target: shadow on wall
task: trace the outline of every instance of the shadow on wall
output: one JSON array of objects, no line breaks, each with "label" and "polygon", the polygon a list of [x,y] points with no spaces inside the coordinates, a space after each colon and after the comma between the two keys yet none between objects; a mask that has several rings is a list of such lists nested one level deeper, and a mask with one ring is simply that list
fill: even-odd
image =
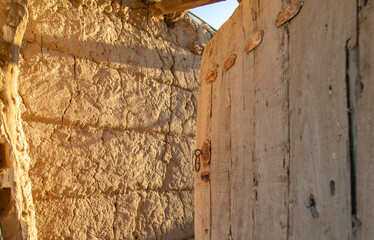
[{"label": "shadow on wall", "polygon": [[[169,124],[176,121],[185,124],[196,121],[190,118],[195,117],[196,107],[196,94],[200,61],[200,55],[194,55],[187,49],[181,48],[175,45],[159,48],[147,48],[143,46],[131,47],[87,41],[75,44],[63,42],[65,45],[57,47],[51,43],[42,47],[37,43],[27,42],[21,50],[24,61],[21,65],[22,69],[20,77],[20,93],[27,110],[23,115],[23,120],[32,120],[74,126],[88,126],[121,130],[153,131],[160,133],[171,133],[194,137],[194,128],[189,128],[170,129]],[[76,47],[77,54],[68,49]],[[88,108],[92,110],[83,111]],[[63,53],[67,51],[72,53]]]},{"label": "shadow on wall", "polygon": [[[8,62],[7,61],[9,61],[9,63],[12,63],[18,65],[19,63],[19,57],[20,56],[16,55],[10,59],[9,56],[4,56],[0,54],[0,67],[1,67],[5,66]],[[12,43],[9,48],[10,48],[9,52],[19,52],[20,50],[20,46],[16,44]],[[1,100],[5,101],[4,97],[1,97]]]},{"label": "shadow on wall", "polygon": [[127,12],[136,16],[127,18],[114,14],[91,12],[86,8],[75,9],[61,1],[58,6],[52,5],[58,1],[45,2],[46,7],[36,0],[30,7],[30,20],[21,50],[21,72],[19,80],[19,92],[24,103],[22,111],[23,126],[29,146],[29,155],[32,160],[30,174],[36,211],[38,233],[41,238],[51,236],[80,239],[96,236],[118,239],[123,236],[127,239],[155,239],[189,239],[193,237],[193,184],[190,157],[194,143],[196,108],[196,98],[202,49],[211,37],[211,33],[187,18],[175,23],[174,28],[167,28],[162,19],[148,20],[141,11]]},{"label": "shadow on wall", "polygon": [[[141,70],[141,68],[155,69],[155,70],[168,68],[177,71],[184,72],[191,69],[200,70],[200,61],[192,65],[182,63],[189,60],[191,54],[200,55],[193,52],[197,51],[202,54],[203,46],[197,42],[188,43],[182,51],[172,53],[170,49],[174,50],[180,47],[170,41],[168,46],[164,45],[165,41],[157,43],[142,43],[142,39],[140,37],[135,44],[135,42],[127,42],[122,45],[116,44],[105,43],[92,40],[86,40],[84,41],[71,39],[70,41],[64,38],[58,38],[51,36],[43,36],[42,48],[67,54],[77,58],[91,60],[99,64],[106,64],[114,67],[123,65],[132,66]],[[178,59],[179,64],[174,63],[175,59]],[[154,48],[147,47],[152,45]]]}]

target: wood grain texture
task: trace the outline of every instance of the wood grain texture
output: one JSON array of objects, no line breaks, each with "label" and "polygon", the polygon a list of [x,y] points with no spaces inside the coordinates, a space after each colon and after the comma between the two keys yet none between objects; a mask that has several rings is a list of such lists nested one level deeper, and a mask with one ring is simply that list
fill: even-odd
[{"label": "wood grain texture", "polygon": [[356,181],[357,193],[357,217],[361,220],[362,225],[358,227],[358,239],[373,239],[374,233],[374,206],[373,202],[374,196],[374,86],[373,82],[374,78],[374,46],[373,42],[374,36],[374,1],[369,1],[367,5],[363,7],[359,15],[359,48],[360,70],[361,82],[358,83],[360,90],[356,96],[357,102],[356,118],[357,126],[357,153],[356,166],[357,177]]},{"label": "wood grain texture", "polygon": [[[287,143],[288,139],[287,84],[284,79],[284,42],[287,38],[285,31],[277,29],[274,25],[274,18],[281,8],[281,2],[267,1],[243,1],[228,22],[223,25],[205,49],[202,64],[201,76],[205,78],[207,70],[217,67],[217,79],[210,83],[212,87],[212,108],[211,129],[212,159],[210,167],[211,179],[211,239],[286,239],[288,183],[287,179],[288,159]],[[247,41],[260,29],[264,29],[266,37],[261,44],[248,54],[246,48]],[[224,63],[232,54],[236,54],[234,64],[225,70]],[[203,233],[200,226],[195,225],[195,238],[200,240]],[[210,96],[203,97],[207,83],[202,81],[199,100]],[[204,102],[198,105],[198,116],[206,111]],[[200,129],[199,125],[197,129],[198,140],[200,138]],[[201,217],[197,211],[195,218]],[[200,204],[196,201],[195,206]]]},{"label": "wood grain texture", "polygon": [[[247,11],[257,6],[257,2],[253,1],[243,1],[240,5],[236,14],[232,16],[232,20],[225,25],[223,29],[223,38],[228,35],[230,31],[234,31],[233,38],[226,39],[231,42],[230,49],[227,49],[226,56],[231,51],[238,55],[234,66],[226,72],[226,79],[230,84],[230,95],[231,105],[230,112],[231,148],[229,181],[230,191],[230,235],[227,239],[252,239],[255,224],[254,217],[254,195],[253,170],[254,166],[252,162],[253,157],[254,137],[254,91],[255,50],[247,55],[245,49],[245,45],[252,34],[257,30],[255,21],[253,19],[253,14]],[[222,48],[226,45],[222,45]]]},{"label": "wood grain texture", "polygon": [[290,23],[289,61],[290,71],[289,77],[290,87],[290,212],[289,239],[350,239],[352,235],[351,218],[349,135],[347,104],[348,100],[346,86],[346,46],[348,39],[355,39],[356,17],[356,1],[344,0],[333,0],[329,1],[319,0],[309,0],[304,2],[302,10]]},{"label": "wood grain texture", "polygon": [[254,139],[255,143],[254,164],[256,168],[255,172],[254,181],[257,185],[255,194],[257,195],[255,213],[257,237],[253,239],[287,239],[288,205],[288,176],[287,174],[289,162],[288,141],[288,97],[287,80],[285,76],[285,69],[288,65],[288,37],[286,29],[280,29],[275,27],[274,20],[282,6],[282,1],[259,1],[259,8],[257,20],[257,26],[264,30],[264,37],[263,41],[259,47],[255,49],[255,71],[254,75],[255,83],[255,111],[254,115],[255,127]]},{"label": "wood grain texture", "polygon": [[[207,139],[211,139],[211,146],[213,143],[211,138],[212,104],[212,82],[206,81],[206,75],[213,69],[217,69],[219,66],[219,61],[216,61],[215,56],[217,53],[218,49],[211,47],[215,45],[217,40],[214,38],[207,44],[206,48],[210,51],[205,51],[202,58],[202,64],[204,64],[204,68],[201,67],[199,85],[198,103],[197,122],[197,127],[196,148],[199,149],[203,146],[204,141]],[[201,180],[201,173],[204,171],[210,171],[210,166],[201,164],[201,169],[198,173],[194,171],[194,194],[195,216],[194,220],[195,222],[195,238],[204,240],[207,239],[211,239],[211,183],[206,183]],[[219,76],[215,76],[215,81],[219,78]],[[211,155],[211,162],[213,157]]]},{"label": "wood grain texture", "polygon": [[[363,221],[357,232],[359,239],[371,239],[374,233],[372,229],[374,209],[371,199],[374,191],[373,142],[373,87],[369,84],[373,77],[374,48],[372,48],[374,12],[370,0],[361,11],[359,24],[360,32],[359,42],[357,46],[357,2],[348,0],[305,0],[300,12],[287,23],[278,28],[274,24],[278,14],[291,1],[247,0],[242,2],[229,21],[224,24],[205,49],[201,71],[204,78],[209,70],[217,68],[217,79],[211,82],[202,81],[199,98],[198,116],[210,111],[209,125],[212,150],[209,196],[210,238],[202,238],[202,227],[195,225],[195,239],[295,239],[356,239],[356,230],[352,226],[352,214],[356,214]],[[260,28],[265,32],[261,44],[247,54],[246,47],[249,40]],[[224,62],[234,53],[236,57],[234,64],[225,71]],[[194,220],[201,222],[201,217],[197,211]],[[355,80],[360,68],[361,82]],[[202,141],[199,126],[196,135]],[[211,109],[205,106],[210,99]],[[199,202],[194,203],[200,209]]]}]

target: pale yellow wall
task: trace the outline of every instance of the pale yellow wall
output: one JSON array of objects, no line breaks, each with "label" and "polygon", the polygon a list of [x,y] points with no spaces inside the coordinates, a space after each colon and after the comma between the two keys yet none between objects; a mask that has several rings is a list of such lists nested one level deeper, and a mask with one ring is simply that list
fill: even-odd
[{"label": "pale yellow wall", "polygon": [[93,1],[73,6],[69,0],[39,1],[29,1],[29,21],[21,51],[21,72],[19,78],[19,92],[22,99],[22,123],[29,146],[28,152],[31,159],[30,176],[35,207],[36,223],[39,239],[137,239],[185,239],[193,236],[193,185],[191,153],[194,148],[197,84],[201,58],[199,51],[211,37],[211,33],[203,25],[195,23],[187,16],[172,27],[167,27],[162,18],[152,19],[147,15],[147,9],[130,1],[99,1],[98,5]]}]

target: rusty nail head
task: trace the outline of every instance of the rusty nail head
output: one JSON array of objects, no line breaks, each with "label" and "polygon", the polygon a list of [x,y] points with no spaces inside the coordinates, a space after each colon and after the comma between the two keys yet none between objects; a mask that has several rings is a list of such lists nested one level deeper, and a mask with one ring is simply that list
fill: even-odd
[{"label": "rusty nail head", "polygon": [[290,20],[298,14],[304,2],[298,0],[294,0],[289,6],[284,9],[282,9],[280,13],[278,15],[275,23],[278,28]]},{"label": "rusty nail head", "polygon": [[264,31],[263,30],[259,30],[251,36],[246,46],[246,52],[248,53],[250,52],[258,46],[262,41],[264,35]]},{"label": "rusty nail head", "polygon": [[202,151],[202,158],[203,162],[205,165],[209,165],[210,164],[211,154],[211,147],[210,140],[208,139],[206,139],[203,144],[201,149]]},{"label": "rusty nail head", "polygon": [[233,54],[225,61],[224,66],[224,70],[226,71],[231,68],[234,64],[235,62],[236,56],[237,55]]},{"label": "rusty nail head", "polygon": [[217,70],[215,69],[210,71],[209,71],[206,76],[206,83],[210,84],[209,83],[214,81],[217,77]]},{"label": "rusty nail head", "polygon": [[204,182],[208,183],[210,180],[210,173],[206,171],[203,171],[201,174],[201,180]]}]

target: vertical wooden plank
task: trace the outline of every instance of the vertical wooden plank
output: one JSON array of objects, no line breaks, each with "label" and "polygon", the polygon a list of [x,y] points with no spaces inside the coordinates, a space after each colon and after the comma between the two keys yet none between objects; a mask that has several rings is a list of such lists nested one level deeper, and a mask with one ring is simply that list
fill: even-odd
[{"label": "vertical wooden plank", "polygon": [[[252,114],[253,98],[249,91],[251,82],[249,71],[242,71],[255,63],[247,61],[252,58],[245,51],[246,36],[252,32],[252,24],[250,20],[245,22],[241,10],[248,9],[249,1],[241,4],[229,21],[219,31],[214,38],[216,45],[211,47],[218,49],[217,54],[213,57],[220,61],[217,79],[212,84],[213,89],[212,96],[212,135],[211,192],[212,235],[210,239],[246,239],[251,225],[251,192],[252,188],[251,169],[251,158],[252,152],[251,145],[253,141],[249,126]],[[235,63],[228,69],[224,71],[224,64],[227,59],[235,54]],[[205,51],[211,51],[207,47]]]},{"label": "vertical wooden plank", "polygon": [[[274,1],[264,0],[262,1],[243,1],[231,18],[218,32],[209,45],[205,49],[205,54],[212,56],[211,60],[218,68],[218,75],[216,80],[212,82],[212,118],[211,122],[212,160],[210,168],[211,174],[211,239],[287,239],[287,209],[288,185],[287,177],[288,161],[288,132],[287,83],[284,78],[284,74],[287,39],[286,31],[277,29],[274,25],[274,20],[281,6],[281,0],[274,4]],[[264,29],[265,34],[263,43],[247,55],[245,47],[250,36],[260,29]],[[236,56],[234,65],[226,71],[223,68],[225,60],[233,54]],[[202,72],[203,77],[207,69],[207,63],[203,59]],[[203,105],[199,103],[198,114],[205,111]],[[200,216],[200,210],[196,210],[195,218]],[[195,207],[201,208],[195,201]],[[200,235],[196,235],[196,239],[200,239]]]},{"label": "vertical wooden plank", "polygon": [[232,54],[233,46],[231,32],[225,31],[227,26],[227,22],[216,35],[217,45],[215,46],[218,50],[215,58],[220,61],[217,80],[213,82],[212,89],[212,152],[211,175],[211,192],[212,224],[212,234],[211,239],[226,239],[230,234],[230,218],[231,214],[230,201],[230,179],[231,157],[231,137],[230,130],[231,111],[230,78],[231,68],[227,73],[223,66],[226,59]]},{"label": "vertical wooden plank", "polygon": [[229,237],[222,236],[216,239],[252,239],[252,230],[254,225],[253,212],[253,184],[252,177],[253,167],[252,160],[254,141],[253,130],[254,82],[255,50],[248,54],[245,49],[246,44],[251,36],[255,33],[255,20],[253,17],[255,13],[257,4],[253,1],[243,1],[230,21],[224,28],[225,36],[230,35],[229,41],[232,45],[226,54],[235,53],[236,57],[235,65],[227,71],[225,81],[229,82],[229,94],[231,103],[230,108],[230,156],[229,179],[228,185],[230,188],[229,196],[230,210],[230,219]]},{"label": "vertical wooden plank", "polygon": [[[207,74],[213,70],[217,69],[219,65],[216,60],[215,56],[217,53],[216,40],[214,37],[207,45],[202,58],[199,85],[197,120],[197,126],[196,149],[201,149],[203,142],[207,139],[211,139],[211,120],[212,104],[211,100],[212,82],[207,82],[206,79]],[[194,171],[194,196],[195,216],[194,220],[195,224],[195,238],[204,240],[207,239],[211,239],[211,188],[210,183],[203,182],[201,179],[201,173],[204,171],[210,171],[210,166],[204,165],[202,159],[200,159],[200,168],[199,172]]]},{"label": "vertical wooden plank", "polygon": [[256,239],[287,239],[288,191],[288,178],[287,171],[289,162],[288,143],[288,99],[287,80],[284,75],[285,69],[287,65],[288,48],[287,33],[286,29],[280,29],[275,27],[275,18],[282,6],[282,1],[268,1],[264,0],[259,2],[258,22],[257,27],[263,29],[264,33],[264,38],[262,44],[256,49],[255,56],[255,130],[254,134],[255,142],[254,165],[256,166],[254,171],[253,182],[255,182],[254,192],[255,196],[255,215],[257,236]]},{"label": "vertical wooden plank", "polygon": [[301,11],[290,23],[289,61],[290,69],[290,169],[290,239],[351,239],[351,223],[350,166],[346,79],[346,45],[348,39],[355,39],[356,2],[348,0],[306,0]]},{"label": "vertical wooden plank", "polygon": [[357,82],[359,90],[356,94],[357,104],[356,116],[357,130],[357,151],[356,168],[357,206],[357,217],[361,220],[362,225],[358,227],[358,239],[373,239],[374,233],[374,183],[374,106],[374,83],[373,85],[374,76],[374,1],[368,1],[359,14],[359,42],[360,72],[361,82]]}]

